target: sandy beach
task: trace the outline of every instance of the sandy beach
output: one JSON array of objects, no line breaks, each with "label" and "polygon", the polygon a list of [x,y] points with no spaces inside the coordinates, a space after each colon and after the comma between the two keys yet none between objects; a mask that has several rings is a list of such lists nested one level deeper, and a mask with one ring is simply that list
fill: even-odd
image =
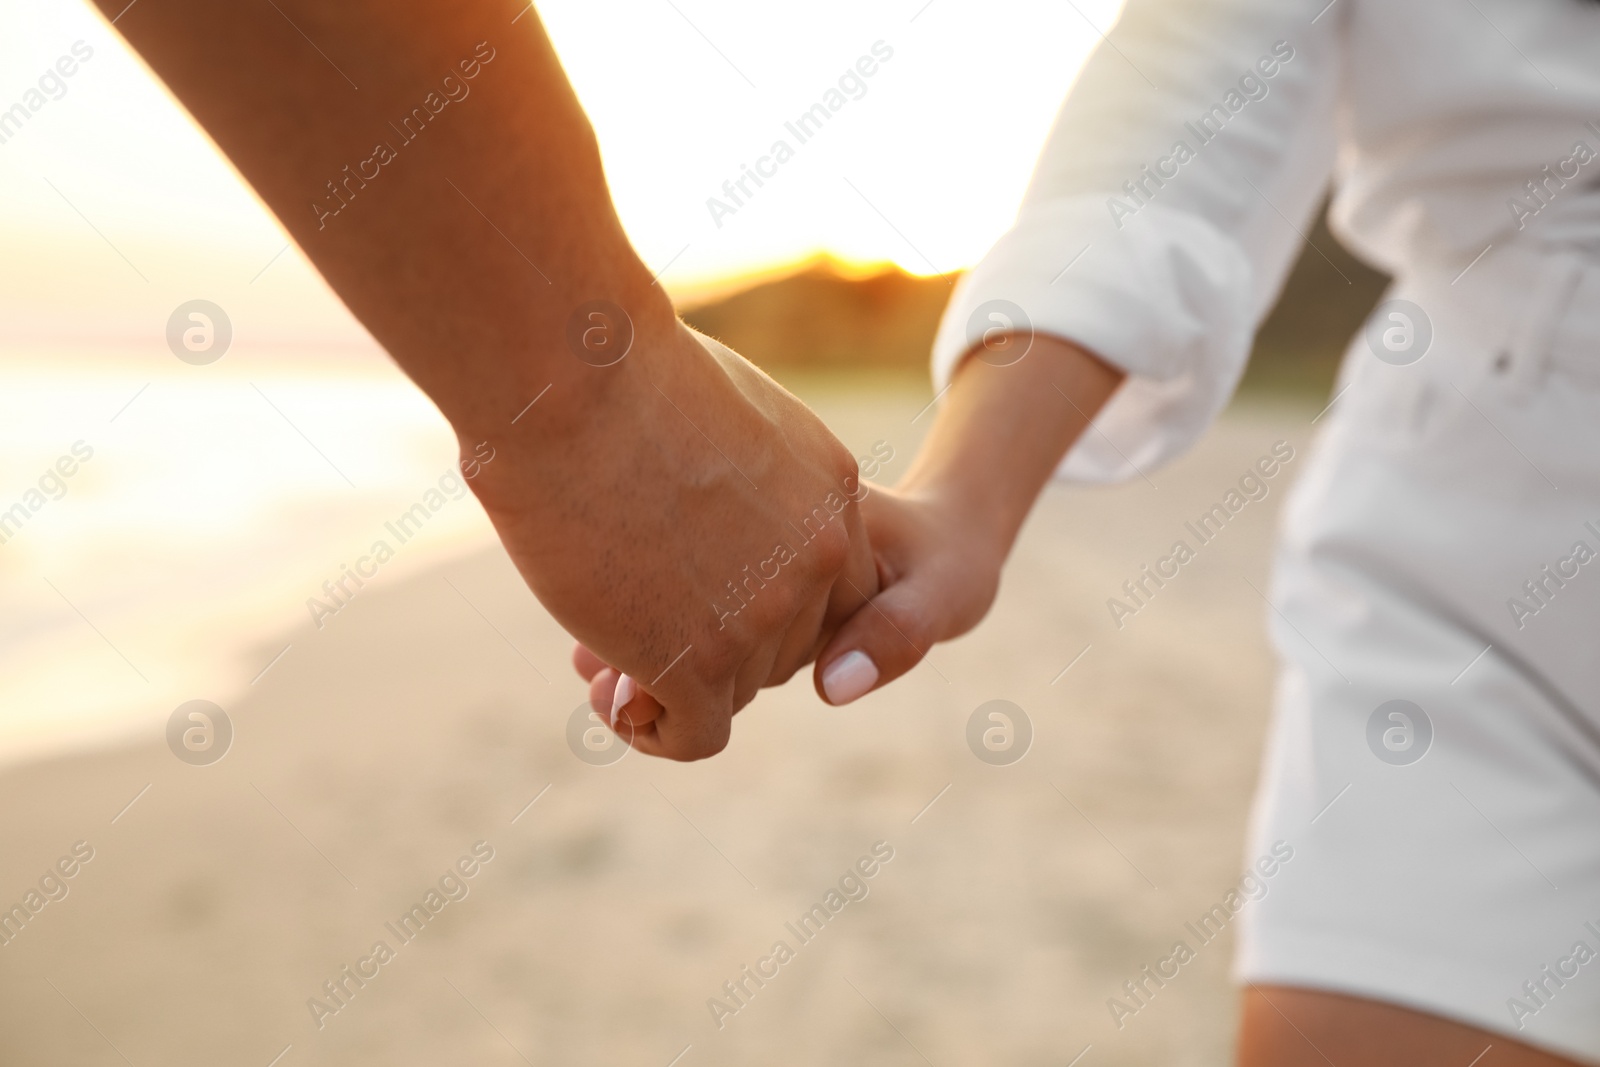
[{"label": "sandy beach", "polygon": [[[765,1064],[1220,1067],[1232,1054],[1231,930],[1215,940],[1119,1029],[1106,1004],[1235,884],[1273,675],[1264,622],[1271,542],[1280,506],[1308,456],[1315,406],[1238,404],[1182,462],[1115,489],[1051,488],[1029,523],[991,617],[892,688],[839,711],[819,703],[806,676],[764,694],[737,718],[728,752],[700,765],[574,754],[568,729],[587,692],[568,664],[570,641],[527,591],[499,547],[484,541],[436,568],[375,583],[324,627],[262,641],[257,663],[294,647],[225,708],[235,734],[225,758],[200,767],[175,758],[158,723],[133,739],[8,767],[0,777],[0,908],[20,904],[80,841],[92,852],[0,950],[0,1062],[10,1065],[602,1064],[647,1067]],[[859,456],[885,441],[895,454],[883,477],[900,474],[926,424],[927,388],[895,379],[851,388],[831,381],[796,385]],[[982,762],[967,743],[973,710],[996,698],[1015,702],[1031,722],[1032,747],[1009,766]],[[1203,547],[1184,531],[1280,441],[1297,457]],[[1186,537],[1197,551],[1120,626],[1106,603]]]}]

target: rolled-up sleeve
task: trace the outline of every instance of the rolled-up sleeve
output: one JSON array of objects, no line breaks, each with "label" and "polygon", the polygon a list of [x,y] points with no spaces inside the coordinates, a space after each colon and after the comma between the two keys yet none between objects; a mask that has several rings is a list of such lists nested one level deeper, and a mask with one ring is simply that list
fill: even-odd
[{"label": "rolled-up sleeve", "polygon": [[1118,24],[1085,65],[1051,132],[1014,225],[960,283],[942,320],[933,354],[935,384],[941,390],[987,329],[1021,327],[1070,340],[1125,371],[1129,377],[1068,455],[1059,473],[1070,481],[1120,481],[1172,459],[1192,445],[1228,401],[1242,372],[1255,330],[1275,299],[1332,168],[1340,34],[1338,7],[1324,9],[1325,0],[1130,0]]}]

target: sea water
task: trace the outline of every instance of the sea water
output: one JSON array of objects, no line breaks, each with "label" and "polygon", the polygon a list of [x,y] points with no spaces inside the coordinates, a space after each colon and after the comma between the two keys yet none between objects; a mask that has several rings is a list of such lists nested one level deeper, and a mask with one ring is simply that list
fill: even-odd
[{"label": "sea water", "polygon": [[[426,397],[376,351],[254,350],[199,368],[154,352],[103,346],[88,351],[39,347],[0,354],[0,764],[140,733],[158,736],[174,707],[194,698],[226,704],[270,676],[271,668],[340,621],[310,605],[338,606],[325,587],[353,567],[379,537],[394,542],[394,554],[361,589],[381,588],[455,554],[493,543],[492,529],[470,492],[449,482],[459,454],[453,433]],[[385,531],[424,497],[445,501],[400,544]]]}]

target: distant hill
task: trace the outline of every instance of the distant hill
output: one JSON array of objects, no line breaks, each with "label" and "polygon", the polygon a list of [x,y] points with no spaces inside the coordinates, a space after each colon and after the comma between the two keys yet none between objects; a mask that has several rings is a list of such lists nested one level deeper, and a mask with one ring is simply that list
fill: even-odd
[{"label": "distant hill", "polygon": [[952,292],[955,276],[922,278],[891,268],[867,277],[850,277],[831,261],[819,259],[788,276],[769,281],[682,313],[689,325],[719,339],[764,368],[867,369],[926,367],[939,317]]},{"label": "distant hill", "polygon": [[[939,319],[957,277],[916,277],[892,268],[864,277],[852,276],[830,261],[820,259],[780,279],[767,281],[682,313],[688,324],[719,339],[780,378],[790,370],[924,370]],[[1341,351],[1382,293],[1387,280],[1343,250],[1320,220],[1291,274],[1278,303],[1260,330],[1243,390],[1327,395]]]}]

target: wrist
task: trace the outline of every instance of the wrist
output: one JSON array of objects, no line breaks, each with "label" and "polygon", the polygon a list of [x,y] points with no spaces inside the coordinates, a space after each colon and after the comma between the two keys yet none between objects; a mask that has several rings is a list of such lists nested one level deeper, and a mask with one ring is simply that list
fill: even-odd
[{"label": "wrist", "polygon": [[662,365],[679,358],[681,326],[668,299],[659,290],[641,295],[608,295],[622,286],[596,287],[600,296],[571,296],[547,302],[533,313],[537,321],[508,322],[494,333],[524,340],[485,346],[458,366],[452,386],[432,395],[464,449],[484,440],[515,439],[529,445],[555,444],[586,435],[617,412],[626,410],[641,386],[647,390],[650,363],[660,375]]},{"label": "wrist", "polygon": [[1000,364],[976,357],[977,348],[958,364],[930,434],[899,487],[906,493],[930,499],[979,552],[1004,560],[1035,501],[1070,448],[1123,380],[1123,373],[1070,341],[1047,335],[1029,335],[1023,355]]},{"label": "wrist", "polygon": [[515,513],[545,509],[560,500],[579,508],[587,483],[621,474],[649,442],[662,436],[654,426],[663,415],[655,381],[670,381],[694,370],[685,331],[663,296],[659,306],[639,301],[592,301],[577,305],[559,339],[533,349],[510,357],[462,383],[465,402],[450,408],[440,404],[456,435],[462,471],[478,498],[490,512]]},{"label": "wrist", "polygon": [[914,468],[895,489],[900,496],[924,509],[941,532],[941,538],[977,571],[998,573],[1013,545],[1022,520],[1011,521],[1010,511],[990,488],[962,472],[948,470],[920,472]]},{"label": "wrist", "polygon": [[645,307],[637,317],[615,306],[594,320],[585,313],[581,328],[590,335],[549,358],[564,369],[541,385],[535,377],[522,390],[527,399],[512,416],[454,423],[465,473],[471,473],[474,459],[482,475],[470,483],[490,514],[532,514],[558,508],[589,512],[593,497],[638,495],[647,472],[671,456],[671,479],[712,495],[732,496],[791,477],[795,468],[815,467],[845,493],[858,473],[855,459],[808,410],[773,385],[761,372],[715,341],[699,335],[670,314],[670,303],[666,316]]}]

